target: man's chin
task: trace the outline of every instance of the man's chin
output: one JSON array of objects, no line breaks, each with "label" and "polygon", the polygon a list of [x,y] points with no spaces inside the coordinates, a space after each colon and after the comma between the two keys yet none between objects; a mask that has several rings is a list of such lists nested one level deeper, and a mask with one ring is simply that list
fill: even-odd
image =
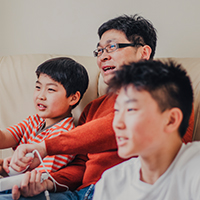
[{"label": "man's chin", "polygon": [[104,83],[108,85],[110,80],[114,77],[114,74],[107,74],[109,75],[104,75]]}]

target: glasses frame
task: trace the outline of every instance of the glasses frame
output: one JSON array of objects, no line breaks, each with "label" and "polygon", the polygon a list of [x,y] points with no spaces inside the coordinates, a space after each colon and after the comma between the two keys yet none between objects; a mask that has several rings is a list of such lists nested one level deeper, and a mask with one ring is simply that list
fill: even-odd
[{"label": "glasses frame", "polygon": [[108,51],[107,49],[109,45],[105,46],[107,47],[101,48],[101,53],[102,54],[98,55],[99,53],[96,51],[99,49],[96,49],[93,51],[94,57],[100,57],[104,52],[105,49],[107,53],[110,53],[115,51],[120,48],[130,47],[128,46],[134,47],[139,45],[140,46],[144,46],[144,44],[140,43],[114,43],[115,46],[116,44],[116,48],[114,50]]}]

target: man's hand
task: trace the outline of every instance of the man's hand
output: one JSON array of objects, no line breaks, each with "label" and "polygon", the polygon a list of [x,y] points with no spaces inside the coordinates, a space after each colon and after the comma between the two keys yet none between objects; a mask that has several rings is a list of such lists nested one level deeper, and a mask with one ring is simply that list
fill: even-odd
[{"label": "man's hand", "polygon": [[49,179],[45,180],[41,183],[41,172],[36,172],[38,171],[34,170],[30,172],[26,172],[24,177],[21,183],[20,190],[15,184],[12,189],[12,197],[14,200],[18,200],[20,198],[20,194],[21,195],[25,197],[31,197],[37,195],[46,190],[52,190],[53,188],[53,182],[50,180]]},{"label": "man's hand", "polygon": [[44,158],[47,154],[44,140],[43,142],[36,144],[22,144],[18,146],[14,153],[10,162],[10,166],[16,171],[20,171],[19,172],[25,169],[26,169],[26,167],[30,165],[29,169],[33,169],[39,165],[40,163],[38,156],[35,153],[34,156],[35,156],[34,159],[31,157],[26,157],[25,155],[28,153],[33,152],[33,150],[37,150],[42,158]]}]

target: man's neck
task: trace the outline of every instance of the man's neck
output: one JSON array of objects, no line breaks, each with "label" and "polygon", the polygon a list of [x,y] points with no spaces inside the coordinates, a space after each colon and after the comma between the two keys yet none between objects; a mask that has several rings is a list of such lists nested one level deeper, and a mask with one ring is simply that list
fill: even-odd
[{"label": "man's neck", "polygon": [[144,158],[145,157],[139,156],[141,163],[140,176],[140,180],[149,184],[154,184],[159,178],[162,174],[164,174],[169,167],[171,165],[179,151],[182,145],[182,144],[181,140],[180,142],[175,144],[176,145],[169,145],[169,147],[167,150],[166,147],[159,150],[157,154],[152,155]]}]

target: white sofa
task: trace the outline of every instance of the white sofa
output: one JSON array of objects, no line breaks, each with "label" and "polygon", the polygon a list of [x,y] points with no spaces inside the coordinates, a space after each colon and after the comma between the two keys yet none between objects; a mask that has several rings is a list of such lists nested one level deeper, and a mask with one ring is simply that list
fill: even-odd
[{"label": "white sofa", "polygon": [[[85,66],[88,72],[90,81],[89,83],[89,87],[84,96],[80,104],[73,110],[73,114],[75,118],[75,123],[76,123],[83,109],[89,102],[105,93],[106,86],[103,82],[103,80],[100,75],[98,67],[96,63],[96,58],[83,56],[56,55],[52,54],[32,54],[28,55],[24,55],[6,56],[0,57],[0,125],[0,129],[4,129],[9,126],[19,122],[23,119],[30,115],[35,113],[35,111],[32,98],[35,85],[36,78],[35,71],[38,65],[46,60],[54,57],[65,56],[70,57],[79,62]],[[194,100],[195,118],[193,140],[200,140],[200,72],[200,58],[172,58],[182,64],[186,69],[191,77],[192,82],[194,90],[194,94],[195,102]],[[0,150],[0,158],[6,157],[12,154],[12,149],[8,149],[4,150]],[[166,58],[162,60],[166,60]]]}]

